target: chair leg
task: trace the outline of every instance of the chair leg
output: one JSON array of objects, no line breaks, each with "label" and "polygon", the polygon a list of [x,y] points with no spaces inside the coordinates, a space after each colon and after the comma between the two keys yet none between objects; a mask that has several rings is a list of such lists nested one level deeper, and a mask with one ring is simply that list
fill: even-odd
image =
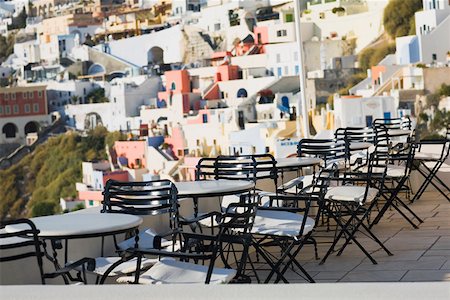
[{"label": "chair leg", "polygon": [[[358,221],[357,222],[352,232],[352,236],[353,234],[354,236],[359,229],[360,225],[372,238],[389,256],[393,255],[384,245],[373,233],[364,223],[364,221],[368,216],[371,210],[374,206],[376,202],[377,201],[373,201],[369,207],[361,218],[358,218],[358,217],[356,213],[354,215],[354,219]],[[350,240],[351,240],[349,236],[346,240],[346,241],[339,251],[337,255],[340,256],[343,252],[346,247],[349,244]]]},{"label": "chair leg", "polygon": [[354,214],[357,212],[353,212],[345,224],[342,224],[338,217],[333,214],[332,216],[333,218],[341,229],[341,230],[338,235],[333,242],[332,246],[330,248],[327,253],[324,257],[319,264],[323,264],[331,253],[332,253],[337,242],[344,233],[348,235],[348,236],[360,249],[369,259],[373,264],[377,264],[376,260],[372,257],[364,247],[360,244],[356,238],[348,229],[349,225],[354,221]]},{"label": "chair leg", "polygon": [[419,199],[425,191],[428,186],[431,182],[434,176],[435,176],[439,169],[442,164],[442,162],[438,162],[431,170],[422,162],[421,163],[424,167],[429,173],[427,174],[420,168],[420,164],[417,170],[425,179],[425,180],[420,187],[413,199],[412,202],[414,202]]}]

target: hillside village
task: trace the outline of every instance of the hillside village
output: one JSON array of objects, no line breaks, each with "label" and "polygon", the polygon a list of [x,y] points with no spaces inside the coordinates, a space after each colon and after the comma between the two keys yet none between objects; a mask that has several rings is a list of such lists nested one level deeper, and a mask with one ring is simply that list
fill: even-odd
[{"label": "hillside village", "polygon": [[[91,1],[49,0],[15,0],[0,2],[0,57],[0,168],[8,169],[54,136],[64,134],[85,137],[100,126],[111,132],[119,132],[113,144],[80,164],[78,183],[70,182],[77,190],[73,198],[60,194],[61,210],[69,210],[81,203],[86,207],[99,205],[105,182],[109,179],[141,181],[162,178],[181,181],[194,179],[194,168],[201,157],[214,157],[220,154],[243,154],[270,153],[277,157],[287,157],[294,153],[299,139],[310,134],[325,134],[340,127],[371,126],[373,119],[409,116],[418,124],[423,136],[443,133],[445,122],[450,122],[450,2],[446,0],[423,0],[410,10],[411,21],[406,30],[394,32],[386,19],[386,7],[395,0],[313,0],[301,1],[275,0],[234,1],[222,0],[95,0]],[[304,92],[299,78],[305,81]],[[308,129],[299,124],[310,124]]]}]

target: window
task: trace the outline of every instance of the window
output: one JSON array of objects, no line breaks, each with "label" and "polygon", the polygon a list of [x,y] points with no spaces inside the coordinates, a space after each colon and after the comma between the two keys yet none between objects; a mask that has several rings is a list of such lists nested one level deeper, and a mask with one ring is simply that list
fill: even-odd
[{"label": "window", "polygon": [[294,53],[294,61],[298,61],[298,53],[296,50]]},{"label": "window", "polygon": [[284,28],[283,30],[278,30],[277,33],[277,37],[282,37],[287,36],[287,32]]},{"label": "window", "polygon": [[39,104],[38,103],[34,103],[33,106],[33,112],[39,112]]},{"label": "window", "polygon": [[8,105],[6,106],[5,107],[5,114],[8,115],[11,113],[10,108],[10,106]]},{"label": "window", "polygon": [[282,55],[278,54],[276,56],[276,62],[279,63],[281,62],[281,56]]},{"label": "window", "polygon": [[24,107],[24,112],[26,113],[30,113],[30,104],[25,104]]},{"label": "window", "polygon": [[206,114],[202,114],[202,119],[203,123],[208,123],[208,115]]},{"label": "window", "polygon": [[94,201],[92,200],[87,201],[89,202],[89,206],[93,206],[94,205]]},{"label": "window", "polygon": [[295,68],[295,74],[298,75],[299,73],[299,65],[296,65]]},{"label": "window", "polygon": [[14,92],[12,93],[11,94],[11,99],[14,100],[16,99],[16,93]]},{"label": "window", "polygon": [[279,67],[277,69],[277,76],[280,77],[282,76],[282,69],[283,68]]},{"label": "window", "polygon": [[4,114],[3,113],[3,106],[0,106],[0,115]]},{"label": "window", "polygon": [[289,70],[288,66],[285,66],[284,71],[285,75],[288,75],[289,71]]},{"label": "window", "polygon": [[27,92],[23,92],[22,95],[22,96],[25,100],[27,97]]},{"label": "window", "polygon": [[32,99],[34,97],[33,92],[28,92],[28,98]]},{"label": "window", "polygon": [[5,93],[4,95],[4,99],[7,100],[9,99],[9,93]]},{"label": "window", "polygon": [[215,25],[214,23],[214,30],[217,31],[221,30],[221,24],[220,23],[216,23]]},{"label": "window", "polygon": [[434,52],[432,55],[432,60],[435,61],[437,60],[437,56]]},{"label": "window", "polygon": [[14,105],[13,108],[13,112],[14,114],[18,114],[19,112],[19,106],[18,105]]},{"label": "window", "polygon": [[38,91],[38,97],[41,98],[42,96],[42,91]]}]

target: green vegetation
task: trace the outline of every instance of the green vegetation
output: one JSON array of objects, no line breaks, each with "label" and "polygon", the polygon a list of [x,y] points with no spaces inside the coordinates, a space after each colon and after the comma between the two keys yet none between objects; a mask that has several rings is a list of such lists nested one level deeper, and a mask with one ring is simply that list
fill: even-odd
[{"label": "green vegetation", "polygon": [[422,7],[422,0],[391,0],[386,7],[384,11],[383,20],[384,26],[386,31],[393,39],[397,37],[415,34],[414,17],[415,12],[419,11]]},{"label": "green vegetation", "polygon": [[382,59],[386,57],[386,55],[395,53],[396,47],[395,43],[390,43],[386,41],[377,47],[373,47],[367,48],[361,51],[358,56],[359,66],[364,71],[368,69],[373,66],[377,65]]},{"label": "green vegetation", "polygon": [[427,95],[426,100],[425,108],[428,109],[434,107],[434,114],[432,118],[422,111],[419,115],[419,122],[418,126],[421,138],[423,139],[440,138],[444,137],[440,135],[450,124],[450,111],[442,110],[438,109],[439,102],[442,98],[450,96],[450,85],[442,84],[439,90],[432,94]]},{"label": "green vegetation", "polygon": [[34,152],[26,157],[17,164],[5,170],[0,170],[0,196],[0,219],[25,217],[54,214],[60,212],[59,201],[61,197],[76,197],[75,183],[81,181],[81,162],[106,158],[105,144],[112,145],[115,140],[124,139],[124,135],[117,132],[108,133],[104,127],[98,127],[83,137],[76,133],[70,133],[51,138],[44,144],[37,147]]},{"label": "green vegetation", "polygon": [[21,29],[26,27],[26,23],[27,15],[24,7],[23,9],[18,16],[12,19],[12,24],[8,26],[8,30],[17,29]]},{"label": "green vegetation", "polygon": [[104,88],[97,88],[88,93],[87,97],[86,95],[87,101],[89,103],[98,103],[109,102],[109,100],[106,96],[105,98],[105,92]]},{"label": "green vegetation", "polygon": [[15,41],[15,37],[13,34],[9,34],[8,37],[6,37],[2,35],[0,35],[0,61],[2,62],[7,59],[9,55],[13,53],[14,45]]}]

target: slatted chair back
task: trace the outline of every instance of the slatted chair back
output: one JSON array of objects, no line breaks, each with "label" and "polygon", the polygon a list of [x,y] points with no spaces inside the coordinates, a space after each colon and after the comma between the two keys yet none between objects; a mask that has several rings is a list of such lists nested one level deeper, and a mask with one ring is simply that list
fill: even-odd
[{"label": "slatted chair back", "polygon": [[[42,284],[45,284],[45,281],[43,269],[43,262],[42,258],[45,254],[41,250],[41,242],[38,238],[39,231],[31,220],[25,219],[20,219],[16,220],[2,221],[0,229],[0,263],[24,259],[30,257],[36,257]],[[23,225],[24,229],[11,233],[5,232],[4,228],[9,225]]]},{"label": "slatted chair back", "polygon": [[384,118],[376,119],[372,122],[374,127],[378,125],[383,125],[388,129],[392,129],[411,130],[412,128],[412,124],[411,120],[407,115],[406,117],[396,118]]},{"label": "slatted chair back", "polygon": [[345,142],[343,140],[327,139],[301,139],[297,147],[297,156],[302,157],[315,157],[323,159],[325,163],[325,167],[327,167],[334,163],[343,163],[346,165],[348,158]]},{"label": "slatted chair back", "polygon": [[123,182],[112,180],[108,180],[103,193],[104,199],[102,212],[107,213],[123,213],[137,215],[156,215],[169,214],[170,228],[178,228],[179,224],[179,218],[177,194],[177,190],[174,184],[168,180],[163,180],[136,182]]}]

